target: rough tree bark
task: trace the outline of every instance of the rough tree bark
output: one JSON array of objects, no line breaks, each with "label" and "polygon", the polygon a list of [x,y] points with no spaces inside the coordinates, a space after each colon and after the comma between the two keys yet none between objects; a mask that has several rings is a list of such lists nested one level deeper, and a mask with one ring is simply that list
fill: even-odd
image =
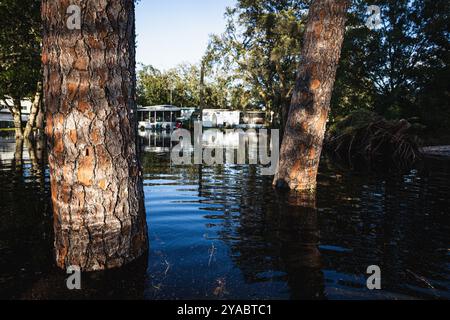
[{"label": "rough tree bark", "polygon": [[280,163],[274,181],[274,185],[281,188],[287,187],[294,190],[303,191],[316,190],[316,180],[333,88],[344,36],[347,9],[349,4],[347,0],[313,0],[310,6],[302,53],[302,61],[299,68],[298,77],[292,100],[280,154]]},{"label": "rough tree bark", "polygon": [[39,111],[41,105],[42,93],[42,83],[40,80],[37,84],[36,88],[36,92],[34,98],[30,111],[30,115],[23,134],[25,138],[25,139],[29,139],[32,132],[35,127],[36,121]]},{"label": "rough tree bark", "polygon": [[[51,192],[54,214],[55,244],[57,265],[63,268],[74,265],[85,271],[103,270],[119,267],[147,253],[147,230],[143,197],[142,173],[136,150],[136,133],[132,119],[132,111],[135,105],[135,31],[134,0],[42,0],[42,13],[44,28],[43,53],[42,59],[44,67],[44,99],[46,106],[46,133],[48,137]],[[66,21],[71,15],[66,13],[70,4],[81,7],[81,30],[68,30]]]}]

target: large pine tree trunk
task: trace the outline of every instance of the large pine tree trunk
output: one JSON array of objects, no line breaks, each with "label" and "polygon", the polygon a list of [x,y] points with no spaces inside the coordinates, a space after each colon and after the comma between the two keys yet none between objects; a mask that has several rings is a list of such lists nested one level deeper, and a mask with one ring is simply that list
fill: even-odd
[{"label": "large pine tree trunk", "polygon": [[[134,0],[43,0],[42,13],[44,24],[43,57],[44,71],[44,97],[47,110],[46,123],[49,148],[49,159],[54,220],[56,256],[58,266],[64,268],[70,265],[80,266],[84,271],[100,270],[119,267],[147,253],[147,231],[143,196],[142,173],[136,150],[136,132],[131,113],[135,105],[135,57]],[[66,21],[69,16],[66,12],[69,5],[78,5],[81,9],[82,19],[81,30],[68,30]]]},{"label": "large pine tree trunk", "polygon": [[333,88],[345,30],[346,14],[349,3],[345,0],[313,0],[310,6],[302,53],[302,59],[288,117],[280,155],[280,163],[273,183],[278,187],[288,187],[293,190],[304,191],[316,189],[316,180]]}]

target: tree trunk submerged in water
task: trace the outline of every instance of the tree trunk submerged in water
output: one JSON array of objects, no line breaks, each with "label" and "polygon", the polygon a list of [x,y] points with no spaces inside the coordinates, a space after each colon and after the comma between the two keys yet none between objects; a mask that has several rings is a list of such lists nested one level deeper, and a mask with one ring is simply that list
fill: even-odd
[{"label": "tree trunk submerged in water", "polygon": [[14,165],[16,172],[21,172],[23,169],[22,165],[23,163],[23,154],[24,140],[23,138],[19,139],[16,138],[15,143]]},{"label": "tree trunk submerged in water", "polygon": [[300,191],[316,190],[316,181],[332,93],[344,36],[347,9],[349,4],[347,0],[313,0],[310,6],[302,53],[302,59],[289,113],[280,154],[280,163],[274,181],[274,185],[281,188],[285,187]]},{"label": "tree trunk submerged in water", "polygon": [[[135,105],[135,53],[134,0],[84,0],[61,1],[43,0],[42,13],[44,24],[43,59],[44,69],[44,97],[47,110],[46,117],[46,131],[48,138],[51,191],[54,214],[55,244],[57,265],[63,268],[73,265],[78,266],[85,272],[120,267],[147,253],[147,229],[143,196],[142,173],[136,150],[136,133],[132,119],[132,111]],[[69,30],[66,23],[71,14],[66,14],[69,5],[78,5],[81,9],[81,30]]]}]

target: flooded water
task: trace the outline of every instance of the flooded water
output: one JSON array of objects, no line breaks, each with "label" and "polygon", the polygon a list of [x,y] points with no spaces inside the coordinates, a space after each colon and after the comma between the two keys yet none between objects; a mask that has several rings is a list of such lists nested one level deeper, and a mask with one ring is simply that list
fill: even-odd
[{"label": "flooded water", "polygon": [[[357,173],[341,168],[325,157],[321,166],[316,206],[304,206],[304,200],[294,193],[275,191],[271,185],[271,177],[262,176],[260,167],[252,165],[228,165],[211,167],[195,165],[171,166],[169,136],[148,135],[141,137],[145,178],[145,198],[149,231],[150,251],[147,257],[122,270],[83,275],[83,290],[76,292],[69,292],[65,286],[66,274],[54,267],[52,224],[50,209],[48,173],[46,167],[36,163],[36,157],[24,150],[23,162],[14,161],[14,140],[0,137],[0,298],[15,299],[117,298],[125,299],[311,299],[450,299],[450,221],[448,217],[450,205],[450,164],[444,161],[428,160],[406,174]],[[367,267],[378,264],[382,271],[382,291],[367,290]]]}]

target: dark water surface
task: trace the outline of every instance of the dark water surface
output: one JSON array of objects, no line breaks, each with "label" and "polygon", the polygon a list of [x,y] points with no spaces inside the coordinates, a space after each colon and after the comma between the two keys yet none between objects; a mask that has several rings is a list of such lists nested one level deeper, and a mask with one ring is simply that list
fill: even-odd
[{"label": "dark water surface", "polygon": [[[53,241],[47,168],[34,163],[25,149],[22,164],[14,160],[14,140],[3,137],[0,141],[0,298],[15,299],[117,298],[124,299],[400,299],[450,299],[450,162],[430,160],[404,175],[357,173],[340,168],[324,157],[320,170],[317,209],[302,207],[300,198],[292,193],[273,191],[270,177],[261,176],[258,166],[171,166],[167,137],[154,136],[141,138],[144,149],[145,192],[150,246],[149,256],[122,270],[83,275],[83,291],[69,292],[65,285],[66,274],[55,268],[53,260]],[[366,286],[366,268],[376,264],[382,268],[382,291],[369,291]]]}]

